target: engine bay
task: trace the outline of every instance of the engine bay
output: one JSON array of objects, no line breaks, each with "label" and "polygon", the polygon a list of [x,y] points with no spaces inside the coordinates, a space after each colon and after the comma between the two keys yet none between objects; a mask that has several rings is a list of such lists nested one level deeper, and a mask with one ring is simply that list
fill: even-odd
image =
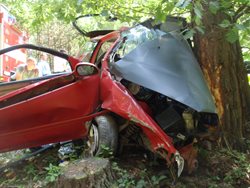
[{"label": "engine bay", "polygon": [[176,148],[180,148],[184,146],[192,143],[195,139],[199,139],[203,137],[208,134],[210,126],[216,127],[218,123],[217,115],[212,113],[199,113],[193,109],[187,106],[164,95],[123,79],[121,82],[130,92],[145,112],[153,118],[165,133],[173,139],[173,143]]}]

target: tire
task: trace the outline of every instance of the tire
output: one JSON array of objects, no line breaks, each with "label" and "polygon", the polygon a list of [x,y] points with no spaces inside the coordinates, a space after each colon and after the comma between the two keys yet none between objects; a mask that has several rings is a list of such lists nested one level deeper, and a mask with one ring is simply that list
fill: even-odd
[{"label": "tire", "polygon": [[107,115],[103,116],[100,116],[96,117],[89,129],[89,135],[88,144],[90,155],[95,156],[109,157],[111,154],[114,155],[117,153],[118,139],[118,129],[114,120],[111,115]]}]

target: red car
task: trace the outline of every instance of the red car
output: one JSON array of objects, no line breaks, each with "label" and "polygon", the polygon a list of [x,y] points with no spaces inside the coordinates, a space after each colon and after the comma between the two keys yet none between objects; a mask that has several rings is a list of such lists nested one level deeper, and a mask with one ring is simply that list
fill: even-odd
[{"label": "red car", "polygon": [[154,153],[158,154],[170,164],[177,163],[179,176],[183,168],[185,159],[189,172],[193,170],[197,163],[196,157],[197,151],[192,145],[198,140],[209,133],[210,129],[217,125],[217,117],[214,103],[199,66],[188,43],[178,32],[163,31],[166,23],[155,25],[146,22],[131,28],[122,28],[118,30],[102,30],[87,32],[79,28],[79,17],[74,23],[81,33],[92,38],[88,44],[93,49],[82,54],[81,58],[76,58],[54,50],[28,44],[15,46],[0,50],[0,55],[22,48],[37,50],[53,55],[55,59],[62,58],[68,62],[71,70],[57,72],[55,66],[51,75],[18,81],[14,81],[0,84],[0,152],[4,152],[18,149],[34,147],[46,144],[82,138],[87,138],[90,149],[93,155],[99,153],[104,145],[108,147],[115,153],[119,142],[119,146],[133,143],[142,145]]}]

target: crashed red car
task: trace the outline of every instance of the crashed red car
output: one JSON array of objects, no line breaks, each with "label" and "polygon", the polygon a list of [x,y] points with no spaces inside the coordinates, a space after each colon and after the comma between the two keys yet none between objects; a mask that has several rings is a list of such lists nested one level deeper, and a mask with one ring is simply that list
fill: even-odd
[{"label": "crashed red car", "polygon": [[[0,84],[0,151],[4,152],[17,149],[34,147],[46,144],[82,138],[87,138],[91,153],[96,154],[102,150],[101,145],[107,145],[115,154],[118,146],[133,143],[140,144],[165,159],[168,164],[178,163],[178,176],[183,169],[185,159],[187,166],[191,172],[197,164],[196,157],[197,151],[193,145],[198,140],[208,133],[210,128],[217,125],[217,117],[214,103],[199,66],[188,43],[179,32],[164,31],[165,24],[153,25],[146,23],[130,28],[122,28],[118,30],[103,30],[87,32],[76,27],[81,33],[90,37],[89,45],[92,50],[83,52],[81,58],[76,58],[54,50],[27,44],[15,46],[0,50],[0,55],[22,48],[37,50],[65,59],[69,64],[72,70],[59,73],[55,72],[51,75],[20,81],[14,81]],[[77,21],[73,24],[77,25]]]}]

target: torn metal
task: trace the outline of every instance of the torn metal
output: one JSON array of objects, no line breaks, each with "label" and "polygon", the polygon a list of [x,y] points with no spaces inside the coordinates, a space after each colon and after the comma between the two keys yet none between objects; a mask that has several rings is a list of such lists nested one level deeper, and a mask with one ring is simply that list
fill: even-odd
[{"label": "torn metal", "polygon": [[[175,33],[165,33],[160,31],[150,30],[139,25],[138,27],[130,30],[125,34],[126,40],[123,49],[122,59],[112,64],[112,73],[127,80],[167,96],[192,108],[200,112],[207,112],[214,113],[216,112],[213,100],[202,73],[200,67],[187,43],[182,36]],[[132,45],[132,50],[128,50]]]}]

